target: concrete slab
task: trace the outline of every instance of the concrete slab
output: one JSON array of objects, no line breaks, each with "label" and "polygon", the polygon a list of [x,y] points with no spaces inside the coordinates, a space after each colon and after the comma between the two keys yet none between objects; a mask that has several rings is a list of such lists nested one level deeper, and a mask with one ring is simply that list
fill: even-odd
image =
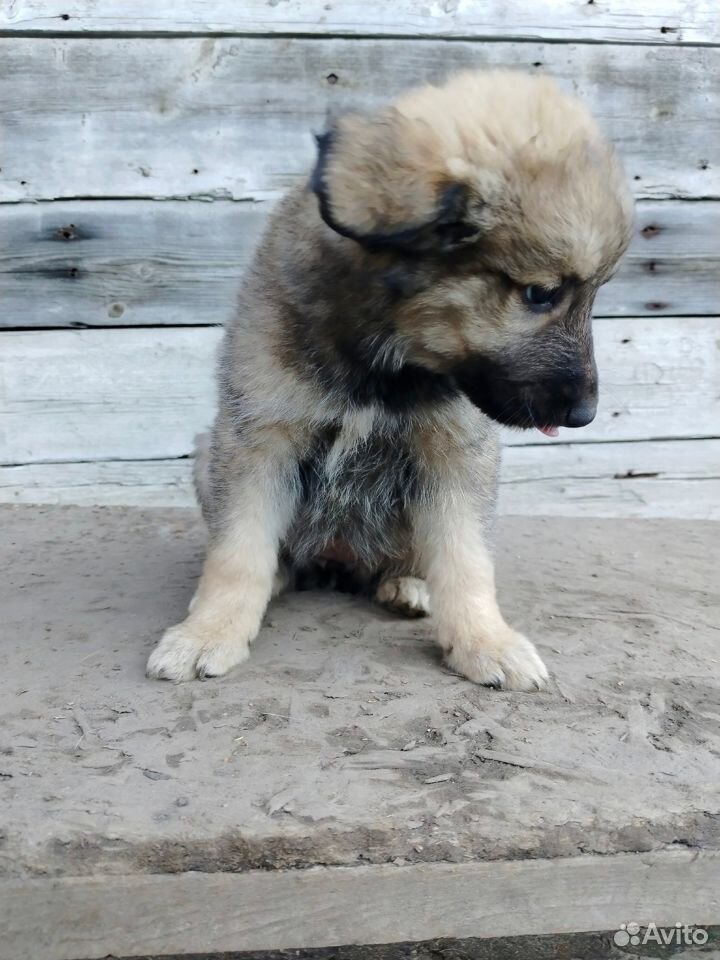
[{"label": "concrete slab", "polygon": [[[534,638],[554,677],[548,691],[536,695],[481,689],[441,668],[428,621],[400,620],[354,597],[312,593],[286,595],[272,605],[250,661],[226,679],[176,686],[144,679],[147,654],[163,628],[182,618],[201,562],[203,531],[192,511],[7,507],[0,513],[3,575],[0,591],[4,667],[0,679],[0,871],[7,893],[57,905],[72,890],[81,898],[124,896],[159,882],[192,883],[190,893],[175,888],[179,903],[204,897],[236,902],[241,890],[199,888],[195,874],[242,874],[212,883],[241,882],[249,871],[312,877],[376,878],[384,898],[398,881],[421,894],[426,884],[489,881],[493,862],[506,871],[504,891],[553,887],[553,881],[507,861],[539,859],[564,878],[552,895],[558,903],[579,888],[586,904],[610,864],[670,864],[670,879],[686,869],[709,894],[683,922],[719,922],[720,859],[711,853],[720,849],[720,524],[676,521],[504,520],[499,535],[499,583],[507,618]],[[255,950],[337,943],[288,933],[274,940],[266,919],[265,934],[246,940]],[[611,929],[614,914],[591,914],[594,926],[582,926],[576,903],[564,929]],[[537,906],[534,922],[509,932],[541,933],[564,928]],[[122,951],[90,931],[76,957]],[[469,919],[462,936],[490,936],[499,927]],[[331,898],[330,887],[284,891],[291,898]],[[427,937],[462,935],[431,924],[419,925]],[[398,918],[396,940],[420,939]],[[30,948],[17,927],[13,958]],[[612,910],[620,910],[622,882],[616,879]],[[132,950],[160,953],[156,946],[137,940]],[[380,925],[386,936],[397,908],[388,902],[389,920]],[[342,928],[355,940],[360,936],[357,924]],[[195,952],[218,948],[194,940]],[[341,929],[325,920],[326,937]],[[700,874],[695,851],[705,851]],[[487,921],[489,902],[478,909]]]}]

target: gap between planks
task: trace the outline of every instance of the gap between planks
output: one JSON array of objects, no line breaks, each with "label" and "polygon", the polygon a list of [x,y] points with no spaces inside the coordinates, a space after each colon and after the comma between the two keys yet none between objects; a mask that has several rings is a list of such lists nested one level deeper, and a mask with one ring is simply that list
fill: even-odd
[{"label": "gap between planks", "polygon": [[17,30],[1,28],[0,39],[78,39],[82,40],[143,39],[157,40],[170,39],[210,39],[295,40],[302,41],[335,40],[430,42],[491,44],[496,43],[539,44],[566,46],[610,46],[703,49],[720,47],[720,41],[688,41],[673,39],[664,40],[660,39],[636,40],[608,38],[592,38],[579,36],[559,37],[545,37],[538,35],[485,34],[481,35],[467,34],[445,35],[427,32],[410,34],[400,33],[345,32],[321,33],[284,31],[280,32],[258,32],[198,30],[192,31],[123,30],[47,30],[37,29]]}]

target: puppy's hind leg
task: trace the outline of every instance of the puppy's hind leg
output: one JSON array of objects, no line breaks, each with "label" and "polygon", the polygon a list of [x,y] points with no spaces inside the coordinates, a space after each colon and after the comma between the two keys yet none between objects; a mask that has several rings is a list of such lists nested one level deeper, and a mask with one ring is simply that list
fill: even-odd
[{"label": "puppy's hind leg", "polygon": [[376,602],[387,609],[407,617],[416,618],[428,615],[431,611],[431,604],[429,590],[424,580],[418,577],[409,575],[397,575],[386,577],[380,581],[375,594]]},{"label": "puppy's hind leg", "polygon": [[289,562],[284,557],[280,557],[273,581],[271,593],[271,598],[277,597],[287,591],[294,589],[295,585],[295,574]]},{"label": "puppy's hind leg", "polygon": [[222,675],[248,657],[250,643],[255,637],[274,587],[278,566],[279,543],[291,520],[297,495],[294,473],[295,461],[289,448],[269,442],[240,450],[228,467],[222,506],[211,527],[211,538],[200,582],[190,611],[185,621],[167,631],[149,658],[146,672],[149,677],[178,681]]}]

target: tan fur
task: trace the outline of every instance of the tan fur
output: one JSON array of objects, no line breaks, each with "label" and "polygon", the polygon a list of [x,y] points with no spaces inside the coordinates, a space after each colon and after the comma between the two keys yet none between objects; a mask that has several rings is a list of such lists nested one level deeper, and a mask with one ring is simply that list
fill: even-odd
[{"label": "tan fur", "polygon": [[149,660],[148,675],[175,680],[223,673],[245,658],[270,596],[295,578],[349,574],[381,604],[410,616],[432,611],[437,637],[449,665],[476,683],[537,690],[548,674],[532,644],[506,624],[497,605],[492,556],[492,534],[499,454],[496,420],[523,428],[589,421],[598,391],[590,322],[593,295],[610,276],[630,237],[631,201],[618,163],[585,107],[547,80],[505,71],[462,73],[444,85],[411,91],[377,114],[343,116],[319,143],[319,158],[310,185],[295,189],[278,205],[243,286],[236,314],[227,329],[219,366],[219,411],[211,436],[199,446],[195,483],[211,537],[206,565],[187,621],[167,632]]}]

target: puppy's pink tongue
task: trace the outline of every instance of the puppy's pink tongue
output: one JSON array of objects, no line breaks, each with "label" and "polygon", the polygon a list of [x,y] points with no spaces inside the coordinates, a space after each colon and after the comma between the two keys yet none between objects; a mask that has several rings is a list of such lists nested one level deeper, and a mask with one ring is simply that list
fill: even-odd
[{"label": "puppy's pink tongue", "polygon": [[538,426],[537,428],[540,432],[549,437],[557,437],[559,434],[559,430],[557,427],[549,426]]}]

